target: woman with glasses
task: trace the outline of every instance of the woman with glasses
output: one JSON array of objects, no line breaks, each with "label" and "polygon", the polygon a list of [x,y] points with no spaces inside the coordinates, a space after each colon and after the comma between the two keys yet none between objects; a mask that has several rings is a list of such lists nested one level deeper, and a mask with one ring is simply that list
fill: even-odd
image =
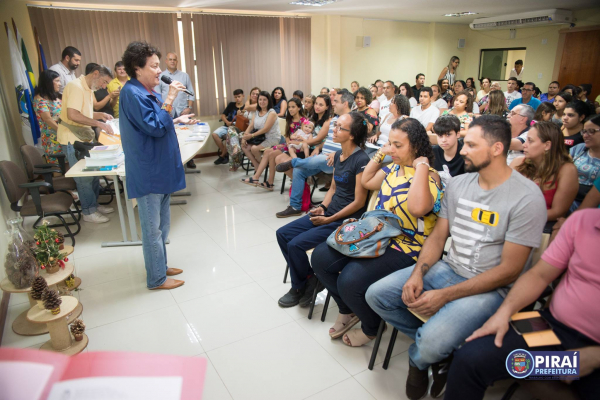
[{"label": "woman with glasses", "polygon": [[460,63],[460,59],[456,56],[452,56],[447,66],[443,68],[439,76],[438,80],[447,79],[451,87],[455,81],[456,73],[457,69]]},{"label": "woman with glasses", "polygon": [[566,148],[569,150],[574,146],[584,142],[581,132],[583,128],[583,122],[589,115],[589,109],[586,104],[576,99],[575,101],[568,103],[565,108],[562,120],[563,124],[561,128],[564,138]]},{"label": "woman with glasses", "polygon": [[570,154],[577,169],[579,180],[579,190],[571,208],[571,212],[577,209],[592,187],[595,181],[600,175],[600,114],[596,114],[587,119],[581,132],[584,142],[575,146],[570,150]]},{"label": "woman with glasses", "polygon": [[577,179],[577,171],[568,152],[565,147],[563,137],[557,125],[549,121],[537,122],[527,133],[527,138],[523,146],[524,157],[515,158],[509,166],[537,184],[541,190],[546,202],[548,221],[554,221],[566,215],[576,197],[579,187]]}]

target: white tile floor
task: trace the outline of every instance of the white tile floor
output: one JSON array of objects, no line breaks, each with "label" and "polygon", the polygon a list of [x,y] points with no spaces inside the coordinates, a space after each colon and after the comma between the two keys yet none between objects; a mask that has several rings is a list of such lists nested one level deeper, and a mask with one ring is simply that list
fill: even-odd
[{"label": "white tile floor", "polygon": [[[288,291],[291,284],[282,284],[285,263],[276,241],[275,230],[291,220],[275,218],[274,213],[285,209],[288,203],[287,191],[282,195],[238,183],[245,174],[228,172],[227,166],[214,166],[212,158],[196,161],[203,173],[186,175],[187,188],[192,194],[186,205],[172,206],[170,243],[167,247],[170,266],[185,269],[181,276],[186,282],[183,287],[170,291],[147,291],[141,247],[101,248],[101,242],[121,239],[118,217],[113,213],[110,223],[100,225],[83,223],[73,256],[77,274],[82,280],[81,291],[76,293],[84,307],[83,315],[90,341],[87,351],[111,350],[143,352],[203,357],[208,360],[204,400],[329,399],[364,400],[405,399],[404,388],[407,371],[407,350],[412,340],[399,333],[389,370],[381,368],[391,329],[386,331],[373,372],[367,368],[373,344],[360,348],[348,348],[339,340],[331,340],[327,332],[337,315],[336,302],[331,302],[325,323],[320,321],[325,294],[320,294],[313,319],[307,320],[308,310],[297,307],[282,310],[276,300]],[[28,307],[25,295],[11,296],[8,319],[4,333],[3,345],[15,347],[35,347],[48,340],[48,336],[24,337],[13,334],[11,327],[12,319]],[[503,384],[489,390],[486,399],[499,399],[508,385]],[[276,189],[282,184],[278,173]]]}]

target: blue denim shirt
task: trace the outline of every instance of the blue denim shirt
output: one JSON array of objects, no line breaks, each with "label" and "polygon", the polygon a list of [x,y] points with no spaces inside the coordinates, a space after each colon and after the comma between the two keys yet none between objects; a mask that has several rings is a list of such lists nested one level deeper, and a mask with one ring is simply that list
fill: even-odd
[{"label": "blue denim shirt", "polygon": [[185,176],[178,142],[172,118],[167,111],[161,109],[162,100],[159,94],[155,92],[150,93],[137,79],[133,78],[125,84],[120,93],[119,112],[119,123],[122,145],[125,156],[126,181],[129,199],[136,198],[151,194],[169,194],[186,188]]}]

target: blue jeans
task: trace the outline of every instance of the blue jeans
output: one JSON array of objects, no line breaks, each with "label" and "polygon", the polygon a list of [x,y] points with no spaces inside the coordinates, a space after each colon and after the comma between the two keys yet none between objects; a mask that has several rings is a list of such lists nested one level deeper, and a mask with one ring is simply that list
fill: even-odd
[{"label": "blue jeans", "polygon": [[[83,215],[89,215],[97,212],[99,191],[100,191],[99,177],[87,177],[83,178],[74,178],[77,188],[78,195],[80,200]],[[70,142],[66,147],[67,149],[67,160],[70,166],[74,166],[78,161],[75,155],[75,150]]]},{"label": "blue jeans", "polygon": [[326,225],[316,226],[310,221],[310,216],[306,215],[278,229],[276,233],[277,240],[283,255],[290,269],[292,288],[296,289],[300,289],[304,288],[308,276],[312,275],[313,273],[306,251],[314,248],[325,241],[332,232],[340,226],[343,221],[339,220]]},{"label": "blue jeans", "polygon": [[228,133],[228,127],[224,125],[215,130],[213,133],[217,134],[221,139],[225,139],[225,138]]},{"label": "blue jeans", "polygon": [[137,198],[139,214],[142,231],[142,243],[145,266],[147,273],[147,287],[151,289],[162,285],[166,281],[167,261],[166,243],[170,228],[170,194],[148,194],[148,195]]},{"label": "blue jeans", "polygon": [[322,172],[329,174],[333,173],[333,167],[329,167],[327,164],[327,158],[325,154],[319,154],[319,155],[303,159],[297,158],[292,159],[293,175],[293,181],[290,199],[290,204],[295,210],[300,210],[302,205],[302,200],[304,189],[304,184],[307,178]]},{"label": "blue jeans", "polygon": [[376,336],[381,319],[369,306],[365,300],[365,294],[370,285],[397,271],[414,265],[415,261],[404,253],[388,247],[383,255],[376,258],[352,258],[344,255],[332,248],[326,243],[321,243],[312,254],[312,264],[319,281],[325,286],[336,302],[341,314],[348,314],[355,313],[360,319],[363,332],[368,336]]},{"label": "blue jeans", "polygon": [[[432,364],[445,359],[463,344],[464,340],[485,323],[496,311],[502,302],[504,298],[496,291],[465,297],[450,302],[445,305],[424,324],[408,310],[402,299],[402,288],[410,276],[415,266],[394,273],[371,285],[366,294],[366,299],[371,308],[385,320],[414,340],[409,349],[410,364],[416,366],[421,370],[425,370]],[[440,260],[432,266],[428,273],[423,277],[423,291],[434,290],[456,285],[467,280],[454,272],[450,266],[444,261]]]}]

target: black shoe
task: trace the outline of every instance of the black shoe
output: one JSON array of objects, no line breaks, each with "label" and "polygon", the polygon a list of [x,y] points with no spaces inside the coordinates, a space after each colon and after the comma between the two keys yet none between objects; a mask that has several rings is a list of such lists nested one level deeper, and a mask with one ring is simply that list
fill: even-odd
[{"label": "black shoe", "polygon": [[294,209],[292,206],[288,206],[284,211],[276,213],[276,217],[279,218],[284,218],[303,215],[302,214],[302,212],[303,211]]},{"label": "black shoe", "polygon": [[222,163],[223,159],[223,157],[219,156],[214,162],[215,165],[220,165]]},{"label": "black shoe", "polygon": [[308,280],[305,287],[305,292],[299,302],[300,307],[307,307],[311,304],[313,295],[316,286],[317,290],[317,294],[325,289],[325,288],[315,275],[312,275]]},{"label": "black shoe", "polygon": [[223,159],[221,163],[222,164],[228,164],[229,162],[229,157],[230,156],[226,155],[225,156],[221,158]]},{"label": "black shoe", "polygon": [[196,169],[196,165],[193,160],[191,160],[186,164],[187,168],[194,169]]},{"label": "black shoe", "polygon": [[435,398],[439,398],[444,394],[446,386],[448,374],[452,357],[451,356],[437,363],[432,364],[432,371],[433,381],[432,386],[430,392],[431,397]]},{"label": "black shoe", "polygon": [[285,172],[291,169],[292,169],[292,160],[290,160],[276,165],[276,171],[279,172]]},{"label": "black shoe", "polygon": [[418,400],[423,398],[427,395],[429,382],[428,375],[428,369],[424,370],[420,370],[418,367],[410,365],[410,360],[409,363],[409,370],[406,385],[406,394],[409,400]]},{"label": "black shoe", "polygon": [[278,302],[279,306],[286,308],[291,307],[298,305],[300,300],[304,294],[306,288],[299,290],[291,288],[287,294],[280,298]]}]

